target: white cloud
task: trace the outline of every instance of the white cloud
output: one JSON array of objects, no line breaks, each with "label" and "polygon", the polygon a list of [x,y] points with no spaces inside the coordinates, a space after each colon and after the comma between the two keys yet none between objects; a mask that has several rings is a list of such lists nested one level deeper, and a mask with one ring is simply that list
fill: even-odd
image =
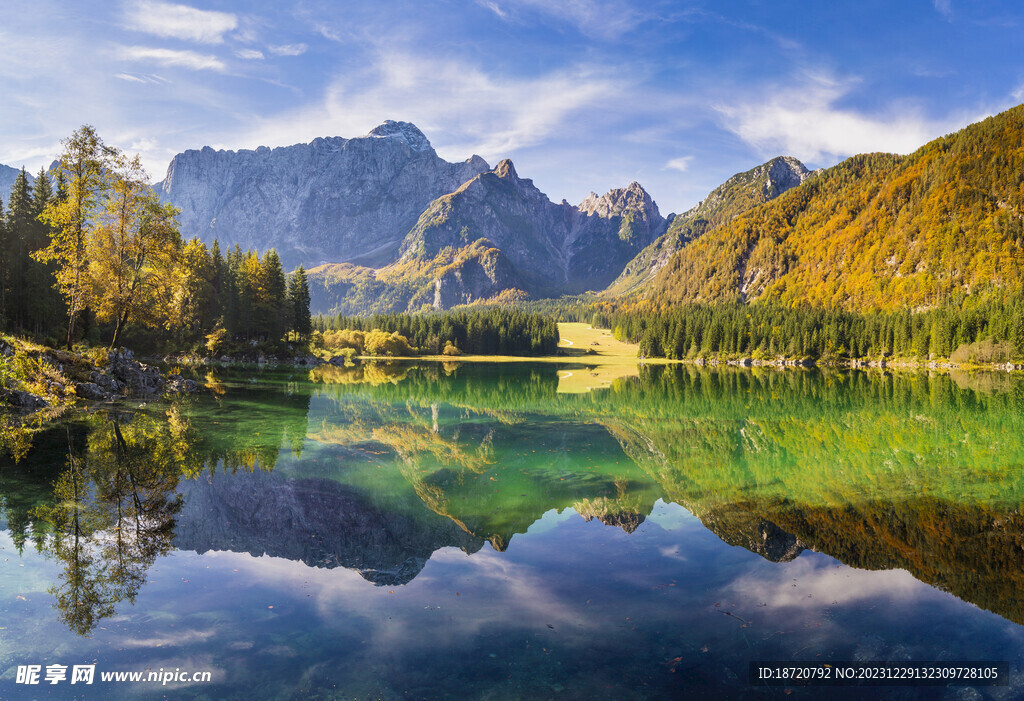
[{"label": "white cloud", "polygon": [[119,57],[125,60],[140,61],[151,61],[166,66],[176,66],[196,70],[212,70],[222,72],[226,70],[225,64],[214,56],[201,54],[186,50],[176,50],[137,46],[121,47]]},{"label": "white cloud", "polygon": [[468,63],[383,52],[367,71],[343,74],[334,80],[321,103],[261,121],[239,146],[290,144],[326,135],[351,135],[364,133],[386,119],[408,120],[419,126],[446,157],[461,159],[475,152],[490,160],[499,159],[518,149],[545,142],[556,130],[569,128],[570,121],[584,110],[606,104],[624,91],[623,82],[609,72],[582,66],[533,78],[513,78],[491,75]]},{"label": "white cloud", "polygon": [[246,49],[240,49],[235,52],[236,56],[243,59],[250,60],[259,60],[264,59],[264,55],[260,50]]},{"label": "white cloud", "polygon": [[275,55],[282,56],[296,56],[301,55],[306,52],[308,48],[305,43],[297,43],[299,44],[273,45],[267,47],[269,52]]},{"label": "white cloud", "polygon": [[905,154],[915,150],[930,140],[969,123],[972,119],[929,120],[904,105],[895,105],[882,115],[868,115],[852,109],[840,107],[836,104],[849,93],[856,81],[841,81],[821,74],[805,76],[796,86],[770,89],[764,96],[743,102],[719,105],[715,108],[723,118],[723,126],[766,155],[792,155],[802,160],[816,162],[863,153],[881,151]]},{"label": "white cloud", "polygon": [[548,0],[479,0],[480,4],[506,20],[513,18],[517,9],[538,12],[574,26],[583,34],[593,37],[614,39],[631,30],[647,18],[625,0],[565,0],[561,2],[552,2]]},{"label": "white cloud", "polygon": [[693,158],[693,156],[685,156],[669,160],[665,165],[665,168],[676,170],[680,172],[687,172],[689,165]]},{"label": "white cloud", "polygon": [[497,3],[492,0],[478,0],[480,5],[490,10],[495,14],[502,19],[508,19],[508,13],[501,9],[501,8]]},{"label": "white cloud", "polygon": [[934,0],[934,6],[937,11],[948,18],[952,16],[952,0]]},{"label": "white cloud", "polygon": [[223,35],[238,26],[238,20],[235,14],[213,11],[200,10],[189,6],[162,2],[155,0],[139,0],[126,8],[124,19],[128,28],[158,36],[212,44],[223,42]]},{"label": "white cloud", "polygon": [[169,82],[165,79],[155,74],[146,74],[126,73],[122,72],[115,75],[116,78],[129,82],[132,82],[146,84],[159,84]]}]

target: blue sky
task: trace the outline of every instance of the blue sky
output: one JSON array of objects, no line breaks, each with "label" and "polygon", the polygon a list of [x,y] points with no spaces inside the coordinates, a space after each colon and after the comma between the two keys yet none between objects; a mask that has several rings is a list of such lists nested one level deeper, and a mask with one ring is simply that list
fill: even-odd
[{"label": "blue sky", "polygon": [[60,153],[60,141],[83,123],[93,124],[108,143],[141,155],[154,178],[160,179],[175,152],[207,145],[231,149],[286,145],[324,136],[360,136],[387,118],[412,121],[422,129],[442,157],[460,161],[477,152],[493,164],[507,156],[552,199],[577,202],[592,190],[600,192],[638,180],[666,212],[686,210],[725,178],[777,155],[794,155],[811,167],[829,166],[854,153],[873,151],[909,152],[928,140],[1024,101],[1024,10],[1018,2],[981,0],[859,0],[855,2],[752,0],[673,2],[617,0],[410,0],[267,2],[124,0],[36,0],[32,3],[0,1],[0,163],[37,170]]}]

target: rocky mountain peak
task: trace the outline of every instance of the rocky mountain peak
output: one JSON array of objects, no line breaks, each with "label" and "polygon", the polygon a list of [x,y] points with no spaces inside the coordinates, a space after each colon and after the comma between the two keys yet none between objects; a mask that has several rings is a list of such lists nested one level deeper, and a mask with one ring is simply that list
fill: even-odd
[{"label": "rocky mountain peak", "polygon": [[519,177],[511,160],[506,158],[499,162],[493,172],[500,178],[506,178],[512,180],[519,180]]},{"label": "rocky mountain peak", "polygon": [[477,172],[485,172],[491,169],[487,161],[477,154],[473,154],[470,158],[465,161],[465,163]]},{"label": "rocky mountain peak", "polygon": [[607,218],[615,216],[620,216],[629,210],[642,211],[657,219],[661,216],[653,200],[640,184],[635,181],[625,188],[616,188],[611,190],[599,197],[593,192],[582,201],[577,209],[586,214]]},{"label": "rocky mountain peak", "polygon": [[161,198],[183,210],[179,218],[184,237],[197,236],[209,244],[216,237],[224,248],[235,245],[262,251],[276,247],[286,268],[302,264],[311,267],[324,262],[353,262],[363,265],[383,265],[396,260],[401,240],[432,200],[451,192],[489,167],[479,155],[455,164],[440,159],[420,130],[408,122],[386,121],[364,136],[354,138],[320,137],[307,144],[237,151],[191,150],[174,156],[164,180],[154,186]]},{"label": "rocky mountain peak", "polygon": [[764,187],[764,195],[766,200],[770,200],[799,185],[812,174],[797,158],[786,156],[779,156],[768,162],[768,170],[767,177]]},{"label": "rocky mountain peak", "polygon": [[366,136],[381,138],[395,138],[405,143],[414,151],[431,151],[432,147],[428,139],[414,124],[402,121],[387,120],[369,132]]}]

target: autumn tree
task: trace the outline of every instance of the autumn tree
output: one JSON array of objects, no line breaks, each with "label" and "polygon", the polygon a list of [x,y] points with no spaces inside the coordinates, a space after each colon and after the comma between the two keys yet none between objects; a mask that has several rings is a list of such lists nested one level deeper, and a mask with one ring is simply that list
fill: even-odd
[{"label": "autumn tree", "polygon": [[205,245],[197,239],[191,239],[184,246],[175,266],[174,287],[169,325],[177,329],[186,337],[196,337],[207,332],[215,323],[215,297],[216,269],[215,260]]},{"label": "autumn tree", "polygon": [[57,169],[60,196],[47,203],[40,218],[52,228],[49,244],[32,255],[41,262],[54,261],[58,266],[55,272],[56,286],[67,303],[68,315],[67,348],[71,347],[74,338],[77,320],[91,302],[92,287],[89,283],[89,237],[95,225],[97,211],[108,186],[111,160],[117,151],[105,145],[92,126],[84,125],[63,142],[65,148]]},{"label": "autumn tree", "polygon": [[130,160],[119,153],[110,157],[110,183],[102,203],[102,209],[87,241],[90,258],[91,298],[95,300],[97,320],[115,324],[110,347],[115,347],[130,319],[136,317],[142,308],[149,312],[142,318],[150,325],[155,325],[161,317],[159,295],[173,287],[173,264],[182,243],[175,219],[178,210],[167,204],[162,204],[148,184],[148,178],[137,155]]}]

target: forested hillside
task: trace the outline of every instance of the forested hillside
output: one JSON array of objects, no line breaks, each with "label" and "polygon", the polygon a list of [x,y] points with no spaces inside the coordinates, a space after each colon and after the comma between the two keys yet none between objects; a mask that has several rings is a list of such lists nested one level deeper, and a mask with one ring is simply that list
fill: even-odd
[{"label": "forested hillside", "polygon": [[605,291],[605,296],[617,296],[631,293],[644,288],[679,250],[705,233],[727,223],[738,216],[781,195],[806,180],[811,174],[801,162],[791,157],[777,157],[750,170],[734,175],[717,187],[702,201],[686,212],[673,218],[666,233],[656,239],[627,264],[620,275]]},{"label": "forested hillside", "polygon": [[870,154],[852,157],[772,201],[707,234],[685,248],[668,263],[648,289],[648,301],[662,308],[685,302],[747,302],[767,298],[788,305],[801,304],[853,310],[921,309],[955,304],[970,294],[1008,299],[1020,293],[1024,259],[1024,185],[1024,105],[929,143],[911,155]]}]

